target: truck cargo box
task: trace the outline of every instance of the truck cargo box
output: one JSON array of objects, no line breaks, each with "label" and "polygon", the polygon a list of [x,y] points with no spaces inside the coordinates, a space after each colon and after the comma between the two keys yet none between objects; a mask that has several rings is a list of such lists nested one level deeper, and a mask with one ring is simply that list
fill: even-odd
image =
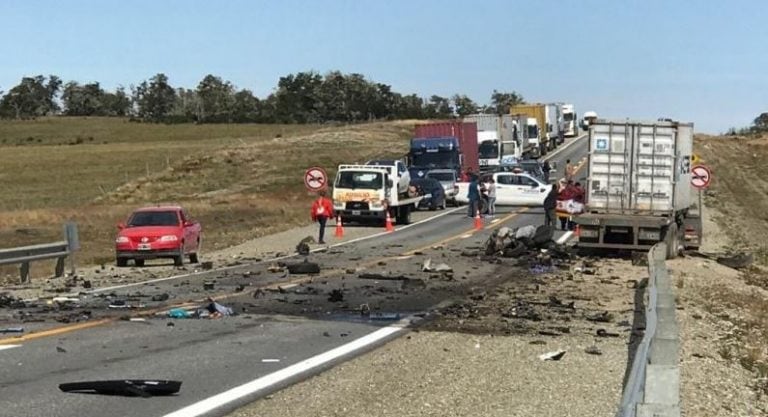
[{"label": "truck cargo box", "polygon": [[462,156],[461,168],[465,173],[468,169],[472,169],[475,173],[479,171],[477,124],[473,122],[449,121],[443,122],[436,122],[425,124],[415,125],[414,138],[420,138],[443,137],[455,137],[459,140],[459,145]]},{"label": "truck cargo box", "polygon": [[589,132],[589,153],[586,213],[663,216],[673,216],[691,205],[691,161],[693,132],[693,124],[674,122],[613,121],[598,119],[591,124]]}]

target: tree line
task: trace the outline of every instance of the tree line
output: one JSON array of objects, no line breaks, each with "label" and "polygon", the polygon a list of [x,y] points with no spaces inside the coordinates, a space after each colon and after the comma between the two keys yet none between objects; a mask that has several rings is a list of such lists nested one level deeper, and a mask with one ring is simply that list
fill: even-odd
[{"label": "tree line", "polygon": [[276,87],[267,97],[258,98],[249,90],[236,88],[232,83],[214,75],[206,75],[194,89],[172,86],[165,74],[161,73],[128,88],[121,87],[108,92],[97,82],[82,84],[76,81],[63,82],[56,75],[23,77],[19,84],[0,94],[0,117],[10,119],[31,119],[49,115],[72,116],[128,116],[137,121],[167,123],[315,123],[407,119],[444,119],[476,113],[507,114],[510,106],[524,103],[523,96],[516,92],[503,92],[494,90],[487,105],[479,105],[464,94],[456,94],[451,97],[433,95],[425,99],[415,94],[403,94],[393,91],[390,85],[374,82],[357,73],[345,74],[335,70],[323,75],[313,71],[290,74],[280,78]]}]

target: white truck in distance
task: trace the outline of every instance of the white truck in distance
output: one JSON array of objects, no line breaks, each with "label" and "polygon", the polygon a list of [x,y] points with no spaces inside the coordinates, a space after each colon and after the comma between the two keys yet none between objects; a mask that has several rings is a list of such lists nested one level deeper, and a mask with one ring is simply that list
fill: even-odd
[{"label": "white truck in distance", "polygon": [[405,193],[399,193],[393,179],[398,177],[396,165],[365,165],[340,165],[337,171],[332,194],[335,215],[341,217],[344,222],[353,221],[359,222],[369,220],[384,222],[388,213],[393,220],[400,224],[409,224],[412,212],[419,201],[430,196],[429,194],[418,196],[411,187],[406,187]]},{"label": "white truck in distance", "polygon": [[404,162],[400,160],[370,160],[365,165],[388,166],[396,168],[391,175],[391,178],[397,182],[398,188],[398,193],[403,194],[407,192],[411,180],[409,172]]},{"label": "white truck in distance", "polygon": [[578,128],[577,119],[577,115],[573,104],[562,104],[562,114],[564,126],[564,137],[573,137],[577,136],[579,132]]}]

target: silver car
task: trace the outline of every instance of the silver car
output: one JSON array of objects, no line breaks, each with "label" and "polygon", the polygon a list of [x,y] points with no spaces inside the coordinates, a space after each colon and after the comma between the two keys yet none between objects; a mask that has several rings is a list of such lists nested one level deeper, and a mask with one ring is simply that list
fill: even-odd
[{"label": "silver car", "polygon": [[447,169],[433,169],[428,171],[425,175],[426,178],[430,178],[438,180],[441,184],[445,192],[445,197],[446,203],[449,203],[454,206],[457,206],[456,195],[457,190],[455,186],[457,181],[457,174],[455,170]]}]

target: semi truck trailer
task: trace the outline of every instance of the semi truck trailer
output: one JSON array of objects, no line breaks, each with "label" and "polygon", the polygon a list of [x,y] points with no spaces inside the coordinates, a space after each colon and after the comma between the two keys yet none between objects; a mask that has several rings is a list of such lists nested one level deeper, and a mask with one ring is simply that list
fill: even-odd
[{"label": "semi truck trailer", "polygon": [[660,241],[667,242],[668,258],[675,257],[681,247],[697,247],[701,241],[700,196],[691,185],[691,164],[693,133],[693,124],[674,121],[643,121],[594,119],[589,126],[589,147],[586,200],[584,213],[573,219],[579,228],[578,246],[588,248],[647,250]]}]

